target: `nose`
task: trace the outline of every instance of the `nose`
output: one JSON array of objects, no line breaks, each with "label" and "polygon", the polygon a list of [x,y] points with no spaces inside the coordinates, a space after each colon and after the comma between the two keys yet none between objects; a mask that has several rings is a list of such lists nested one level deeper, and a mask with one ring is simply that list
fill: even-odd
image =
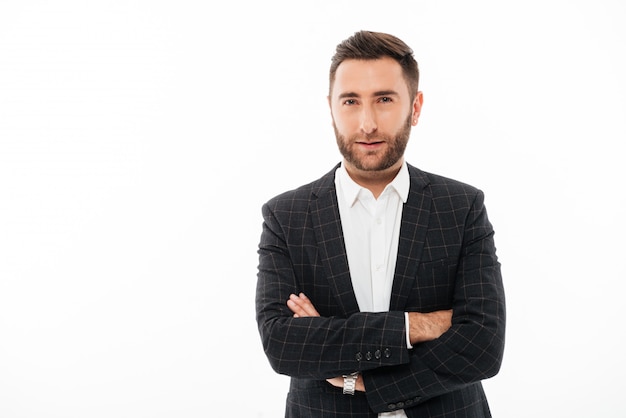
[{"label": "nose", "polygon": [[361,131],[365,134],[370,134],[374,133],[377,129],[376,116],[374,110],[367,106],[363,106],[361,113],[360,127]]}]

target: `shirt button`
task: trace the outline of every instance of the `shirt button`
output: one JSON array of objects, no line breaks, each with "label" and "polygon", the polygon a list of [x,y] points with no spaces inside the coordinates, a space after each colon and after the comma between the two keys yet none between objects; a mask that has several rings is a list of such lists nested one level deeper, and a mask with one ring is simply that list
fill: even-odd
[{"label": "shirt button", "polygon": [[380,225],[382,224],[382,220],[379,218],[376,219],[376,224]]}]

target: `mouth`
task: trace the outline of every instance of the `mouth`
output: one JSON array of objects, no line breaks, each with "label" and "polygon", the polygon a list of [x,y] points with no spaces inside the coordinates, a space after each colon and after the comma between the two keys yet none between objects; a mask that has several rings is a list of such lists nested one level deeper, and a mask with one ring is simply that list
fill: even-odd
[{"label": "mouth", "polygon": [[357,141],[356,144],[366,149],[374,149],[379,147],[383,145],[385,141],[371,141],[367,142],[363,141]]}]

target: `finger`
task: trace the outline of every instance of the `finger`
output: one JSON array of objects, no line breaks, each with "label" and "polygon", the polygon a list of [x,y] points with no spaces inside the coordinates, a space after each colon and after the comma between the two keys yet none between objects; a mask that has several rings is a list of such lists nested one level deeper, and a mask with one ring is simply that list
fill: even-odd
[{"label": "finger", "polygon": [[304,300],[298,296],[294,294],[292,294],[286,304],[297,317],[302,317],[319,316],[319,315],[311,303]]},{"label": "finger", "polygon": [[297,298],[297,296],[293,295],[291,295],[289,300],[287,300],[287,305],[290,310],[294,313],[294,316],[307,316],[307,312],[299,305]]},{"label": "finger", "polygon": [[319,314],[313,305],[309,303],[306,303],[300,306],[306,312],[308,316],[320,316]]},{"label": "finger", "polygon": [[320,315],[310,300],[305,294],[301,292],[299,295],[300,300],[304,303],[300,306],[310,315],[308,316],[320,316]]},{"label": "finger", "polygon": [[290,298],[287,302],[288,307],[296,314],[302,317],[320,316],[320,315],[306,295],[300,292],[300,296],[293,294],[290,295]]}]

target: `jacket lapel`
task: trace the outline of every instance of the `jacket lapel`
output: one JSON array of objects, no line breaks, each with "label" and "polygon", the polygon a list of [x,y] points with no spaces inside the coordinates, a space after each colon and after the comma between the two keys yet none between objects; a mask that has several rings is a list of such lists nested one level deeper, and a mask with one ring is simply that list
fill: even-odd
[{"label": "jacket lapel", "polygon": [[310,207],[313,226],[322,262],[325,270],[328,274],[328,281],[342,311],[345,316],[359,311],[351,280],[337,201],[336,191],[334,182],[336,166],[333,170],[319,180],[317,185],[313,189],[313,196]]},{"label": "jacket lapel", "polygon": [[409,165],[410,183],[410,189],[408,198],[403,209],[397,259],[390,304],[390,310],[404,310],[408,296],[416,278],[418,264],[422,253],[428,227],[432,197],[430,191],[427,187],[429,182],[427,176],[421,171]]}]

